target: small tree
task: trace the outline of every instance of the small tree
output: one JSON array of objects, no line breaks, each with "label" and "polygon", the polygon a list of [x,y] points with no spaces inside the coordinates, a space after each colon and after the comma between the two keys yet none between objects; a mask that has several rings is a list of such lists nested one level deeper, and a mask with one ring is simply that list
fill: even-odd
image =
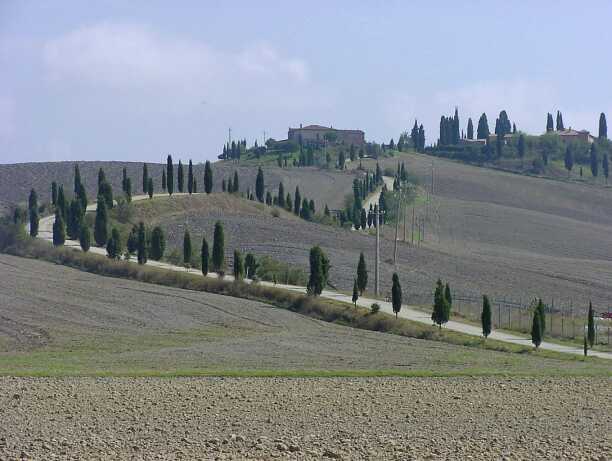
[{"label": "small tree", "polygon": [[257,269],[258,267],[258,263],[256,257],[251,253],[247,253],[246,257],[245,258],[245,269],[246,277],[251,279],[256,276]]},{"label": "small tree", "polygon": [[265,185],[264,180],[264,175],[262,170],[260,166],[258,169],[256,180],[255,188],[256,196],[259,202],[264,202]]},{"label": "small tree", "polygon": [[80,245],[83,251],[85,252],[89,251],[91,244],[91,236],[89,228],[87,225],[83,224],[81,227],[80,231],[79,238]]},{"label": "small tree", "polygon": [[224,232],[223,225],[218,221],[217,221],[214,228],[213,242],[212,261],[212,266],[214,271],[221,274],[223,272],[225,264],[224,261]]},{"label": "small tree", "polygon": [[438,279],[434,296],[434,303],[432,315],[431,317],[433,322],[438,325],[440,330],[442,325],[448,321],[447,314],[449,311],[447,307],[447,301],[444,292],[444,288],[440,279]]},{"label": "small tree", "polygon": [[542,341],[542,332],[541,317],[537,311],[534,314],[532,323],[531,336],[532,342],[535,346],[536,350],[538,349]]},{"label": "small tree", "polygon": [[366,290],[368,281],[368,273],[364,254],[361,251],[360,255],[357,268],[357,276],[356,280],[360,295],[363,295],[363,292]]},{"label": "small tree", "polygon": [[213,184],[213,174],[211,165],[210,161],[206,161],[205,165],[204,176],[204,189],[207,194],[209,194],[212,192]]},{"label": "small tree", "polygon": [[56,211],[55,219],[53,225],[53,246],[60,246],[64,244],[66,235],[65,232],[65,226],[64,222],[63,217],[59,210]]},{"label": "small tree", "polygon": [[327,283],[329,266],[329,261],[322,249],[318,245],[311,248],[309,257],[310,267],[310,275],[307,288],[308,294],[315,296],[320,295]]},{"label": "small tree", "polygon": [[194,181],[193,168],[192,160],[191,159],[189,160],[188,173],[187,188],[190,195],[193,193],[193,185]]},{"label": "small tree", "polygon": [[356,303],[359,297],[359,292],[358,288],[357,279],[354,279],[354,282],[352,296],[352,302],[353,302],[355,307],[356,307]]},{"label": "small tree", "polygon": [[207,241],[205,237],[203,237],[201,249],[201,270],[203,275],[205,276],[208,274],[209,270],[209,258],[210,260],[209,251],[209,247]]},{"label": "small tree", "polygon": [[99,247],[104,247],[108,239],[108,220],[106,207],[106,203],[103,197],[99,196],[98,199],[95,219],[94,226],[94,240]]},{"label": "small tree", "polygon": [[108,257],[112,259],[119,259],[122,252],[119,232],[117,228],[113,227],[110,238],[108,239],[106,247]]},{"label": "small tree", "polygon": [[302,219],[309,221],[311,218],[311,212],[308,200],[305,197],[302,202],[302,205],[299,214]]},{"label": "small tree", "polygon": [[483,335],[486,339],[490,334],[492,330],[492,314],[489,299],[487,295],[483,295],[483,303],[481,316],[481,320]]},{"label": "small tree", "polygon": [[236,281],[243,279],[244,275],[244,263],[242,255],[238,249],[234,250],[233,263],[233,274]]},{"label": "small tree", "polygon": [[230,192],[234,193],[238,193],[239,191],[239,179],[237,171],[235,171],[234,174],[233,182],[233,186],[230,191]]},{"label": "small tree", "polygon": [[154,188],[153,179],[151,178],[148,179],[148,184],[147,191],[149,198],[152,199],[154,194]]},{"label": "small tree", "polygon": [[174,180],[173,165],[172,156],[168,155],[167,161],[166,174],[166,184],[169,195],[172,195],[174,191]]},{"label": "small tree", "polygon": [[392,297],[392,303],[393,311],[397,318],[399,313],[401,309],[402,299],[402,291],[401,287],[397,273],[394,273],[392,279],[392,287],[391,291]]},{"label": "small tree", "polygon": [[149,184],[148,167],[146,163],[143,163],[142,185],[142,192],[146,194],[148,192],[149,188]]},{"label": "small tree", "polygon": [[147,261],[147,254],[146,235],[144,223],[140,222],[138,226],[138,236],[137,255],[137,259],[139,264],[145,264]]},{"label": "small tree", "polygon": [[591,348],[592,348],[595,343],[595,331],[594,318],[594,314],[591,301],[590,303],[589,301],[589,306],[587,324],[587,336],[588,342]]},{"label": "small tree", "polygon": [[[150,251],[150,256],[153,260],[158,261],[163,257],[165,250],[165,236],[163,231],[161,227],[157,226],[152,230],[151,236]],[[137,233],[136,236],[136,251],[138,247]]]},{"label": "small tree", "polygon": [[183,248],[183,262],[185,266],[190,266],[192,257],[192,248],[190,235],[189,231],[186,230],[184,233]]},{"label": "small tree", "polygon": [[302,203],[302,200],[298,185],[296,188],[294,198],[294,214],[298,216],[300,215],[300,211]]}]

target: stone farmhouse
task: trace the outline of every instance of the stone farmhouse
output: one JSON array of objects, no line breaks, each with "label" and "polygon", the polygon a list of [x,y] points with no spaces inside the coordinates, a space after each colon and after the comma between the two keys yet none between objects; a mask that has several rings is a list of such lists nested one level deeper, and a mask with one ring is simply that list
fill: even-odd
[{"label": "stone farmhouse", "polygon": [[360,130],[344,130],[336,129],[319,125],[309,125],[304,127],[300,124],[300,128],[288,128],[288,140],[306,145],[321,146],[326,142],[332,144],[338,144],[353,145],[359,147],[365,144],[365,133]]}]

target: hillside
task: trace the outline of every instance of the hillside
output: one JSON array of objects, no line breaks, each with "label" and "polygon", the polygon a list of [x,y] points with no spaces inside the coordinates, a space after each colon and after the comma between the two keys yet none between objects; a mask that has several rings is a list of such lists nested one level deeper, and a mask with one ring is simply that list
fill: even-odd
[{"label": "hillside", "polygon": [[[39,202],[49,202],[50,198],[52,181],[65,185],[66,192],[72,192],[74,164],[78,164],[90,201],[94,200],[97,193],[97,177],[99,168],[103,168],[115,194],[121,194],[122,169],[125,167],[132,182],[133,194],[142,194],[142,163],[130,162],[42,162],[0,165],[0,212],[13,204],[26,202],[31,187],[35,189],[39,196]],[[294,193],[295,187],[299,186],[302,194],[314,200],[321,210],[327,203],[330,208],[342,208],[346,194],[350,194],[352,189],[353,173],[334,170],[323,170],[316,168],[280,168],[275,165],[264,166],[266,183],[273,191],[277,189],[279,182],[283,182],[286,192]],[[213,166],[214,191],[221,191],[222,180],[231,178],[236,170],[239,174],[240,191],[254,190],[257,168],[253,166],[242,166],[228,162],[215,162]],[[161,177],[165,164],[152,164],[148,164],[149,176],[153,177],[155,192],[161,191]],[[193,167],[199,190],[203,190],[203,180],[204,164],[198,164]],[[175,176],[177,170],[178,158],[174,158]]]},{"label": "hillside", "polygon": [[438,373],[559,373],[606,372],[606,364],[550,359],[535,356],[502,353],[355,329],[319,321],[261,303],[211,294],[178,289],[95,275],[43,262],[0,254],[0,374],[109,374],[231,372],[335,370],[396,370],[400,372],[427,372],[434,370]]}]

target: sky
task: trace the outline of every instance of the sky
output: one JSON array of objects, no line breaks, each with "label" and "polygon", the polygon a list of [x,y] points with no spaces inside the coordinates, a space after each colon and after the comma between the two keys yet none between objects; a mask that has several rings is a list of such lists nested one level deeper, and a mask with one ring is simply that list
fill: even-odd
[{"label": "sky", "polygon": [[428,144],[437,141],[440,115],[450,115],[458,107],[462,127],[485,111],[491,126],[502,108],[521,131],[538,134],[545,130],[546,113],[561,110],[565,125],[596,132],[600,112],[612,117],[612,2],[602,1],[443,1],[433,2],[385,1],[228,1],[184,0],[180,2],[130,0],[66,1],[0,0],[0,163],[71,160],[124,160],[160,162],[169,154],[196,162],[217,158],[231,128],[233,138],[245,138],[249,145],[265,136],[285,140],[288,127],[310,124],[365,130],[367,140],[387,142],[412,126],[415,119],[424,124]]}]

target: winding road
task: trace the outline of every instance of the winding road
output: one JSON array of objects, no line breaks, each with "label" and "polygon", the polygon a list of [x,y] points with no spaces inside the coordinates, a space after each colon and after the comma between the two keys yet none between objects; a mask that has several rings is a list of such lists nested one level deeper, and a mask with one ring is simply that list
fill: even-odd
[{"label": "winding road", "polygon": [[[432,322],[429,314],[404,304],[398,315],[403,318],[431,326]],[[493,331],[488,338],[495,340],[525,346],[531,346],[531,339],[503,332]],[[476,326],[455,321],[450,321],[444,325],[446,329],[478,337],[482,336],[482,330]],[[52,231],[54,220],[54,214],[40,219],[38,237],[51,243],[53,239]],[[540,349],[576,355],[583,355],[583,349],[549,342],[541,342]],[[359,306],[369,308],[374,303],[378,303],[381,311],[393,315],[393,310],[390,302],[365,297],[360,297],[357,302]],[[174,271],[187,272],[201,275],[201,271],[174,265],[164,262],[149,260],[146,265]],[[352,304],[351,296],[332,290],[323,290],[321,297],[344,302]],[[305,287],[292,285],[277,284],[261,281],[261,285],[273,286],[295,292],[305,293]],[[606,359],[612,360],[612,353],[591,350],[588,355]],[[365,204],[373,203],[377,201],[382,189],[380,188],[366,200]],[[78,241],[66,240],[65,246],[80,250],[80,245]],[[89,251],[96,254],[106,255],[106,249],[92,246]],[[132,197],[133,202],[150,199],[146,194]],[[89,204],[86,212],[95,212],[96,204]],[[167,194],[154,194],[153,199],[160,197],[167,197]],[[207,276],[217,278],[216,274],[210,272]],[[233,280],[233,276],[225,275],[226,280]],[[189,195],[185,193],[175,193],[174,196]],[[130,261],[137,265],[136,260]],[[384,182],[388,182],[386,177]]]}]

